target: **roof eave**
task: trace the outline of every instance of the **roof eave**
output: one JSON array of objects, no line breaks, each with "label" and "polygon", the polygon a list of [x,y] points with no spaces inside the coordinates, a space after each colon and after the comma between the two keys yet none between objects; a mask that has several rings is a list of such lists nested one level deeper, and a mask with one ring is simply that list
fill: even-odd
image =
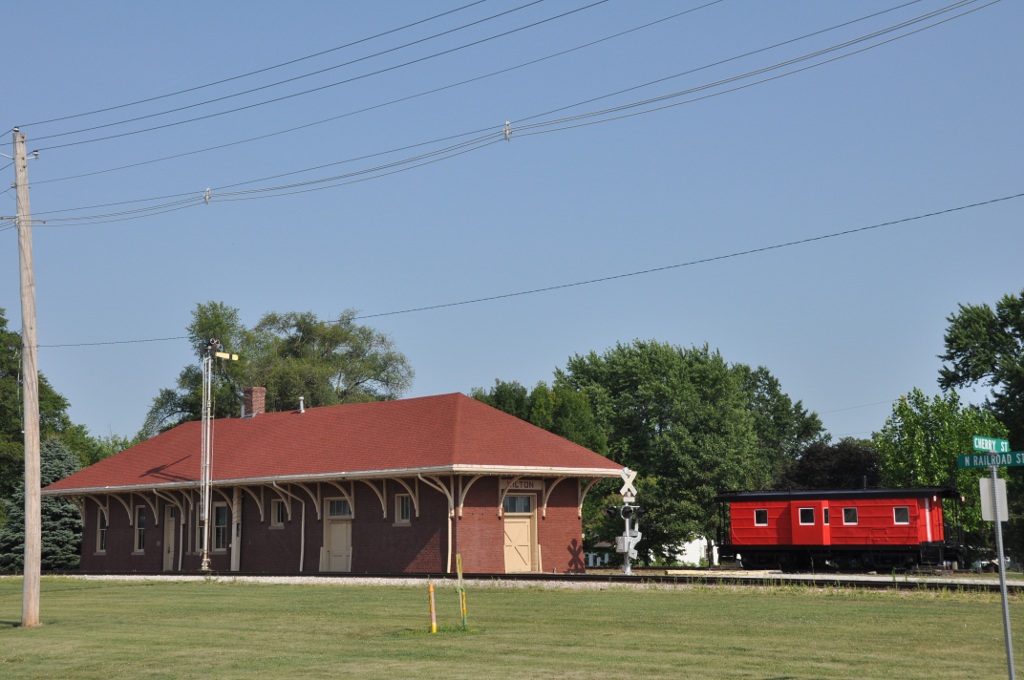
[{"label": "roof eave", "polygon": [[[616,478],[620,476],[619,469],[562,467],[491,465],[448,465],[438,466],[360,471],[285,475],[213,480],[213,486],[236,486],[278,483],[297,483],[344,480],[414,477],[420,475],[450,475],[519,476],[607,478]],[[43,490],[42,496],[76,496],[109,493],[127,493],[157,490],[192,489],[199,487],[199,480],[192,481],[146,484]]]}]

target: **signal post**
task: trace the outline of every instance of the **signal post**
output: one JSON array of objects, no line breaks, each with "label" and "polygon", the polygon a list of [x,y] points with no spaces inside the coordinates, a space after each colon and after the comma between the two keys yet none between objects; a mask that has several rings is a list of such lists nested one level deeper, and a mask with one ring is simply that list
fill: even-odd
[{"label": "signal post", "polygon": [[633,485],[637,472],[625,467],[620,474],[624,483],[619,492],[623,499],[624,505],[608,509],[609,516],[620,516],[625,522],[625,530],[622,536],[616,536],[616,552],[624,555],[623,575],[632,575],[631,561],[639,556],[635,546],[642,539],[642,534],[639,530],[639,520],[644,511],[642,507],[633,505],[637,491]]}]

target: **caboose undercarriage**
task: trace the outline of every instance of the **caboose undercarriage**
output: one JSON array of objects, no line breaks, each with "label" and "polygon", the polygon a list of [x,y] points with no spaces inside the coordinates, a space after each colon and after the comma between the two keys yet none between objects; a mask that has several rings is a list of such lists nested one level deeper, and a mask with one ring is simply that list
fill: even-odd
[{"label": "caboose undercarriage", "polygon": [[744,569],[779,569],[783,571],[802,571],[832,569],[847,571],[909,569],[921,566],[937,566],[958,558],[958,550],[943,543],[923,543],[911,546],[773,546],[720,546],[719,554],[724,557],[736,557]]}]

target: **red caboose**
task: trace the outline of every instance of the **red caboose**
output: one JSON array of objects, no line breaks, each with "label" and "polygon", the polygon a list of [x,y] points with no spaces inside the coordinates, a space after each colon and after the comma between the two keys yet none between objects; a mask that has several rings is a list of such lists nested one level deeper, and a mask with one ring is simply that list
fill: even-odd
[{"label": "red caboose", "polygon": [[824,567],[828,563],[843,569],[905,568],[921,564],[940,564],[959,555],[959,547],[946,541],[941,500],[946,490],[938,487],[922,488],[752,492],[725,493],[716,498],[720,505],[719,555],[726,557],[738,557],[746,569],[778,568],[796,570]]}]

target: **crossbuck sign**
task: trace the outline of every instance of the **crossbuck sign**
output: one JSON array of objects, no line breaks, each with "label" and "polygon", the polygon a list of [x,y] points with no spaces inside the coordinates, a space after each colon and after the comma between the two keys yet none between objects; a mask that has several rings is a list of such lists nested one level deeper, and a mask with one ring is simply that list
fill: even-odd
[{"label": "crossbuck sign", "polygon": [[624,467],[620,474],[624,482],[622,487],[619,492],[622,496],[625,503],[631,503],[635,500],[636,492],[633,482],[637,476],[637,472]]}]

